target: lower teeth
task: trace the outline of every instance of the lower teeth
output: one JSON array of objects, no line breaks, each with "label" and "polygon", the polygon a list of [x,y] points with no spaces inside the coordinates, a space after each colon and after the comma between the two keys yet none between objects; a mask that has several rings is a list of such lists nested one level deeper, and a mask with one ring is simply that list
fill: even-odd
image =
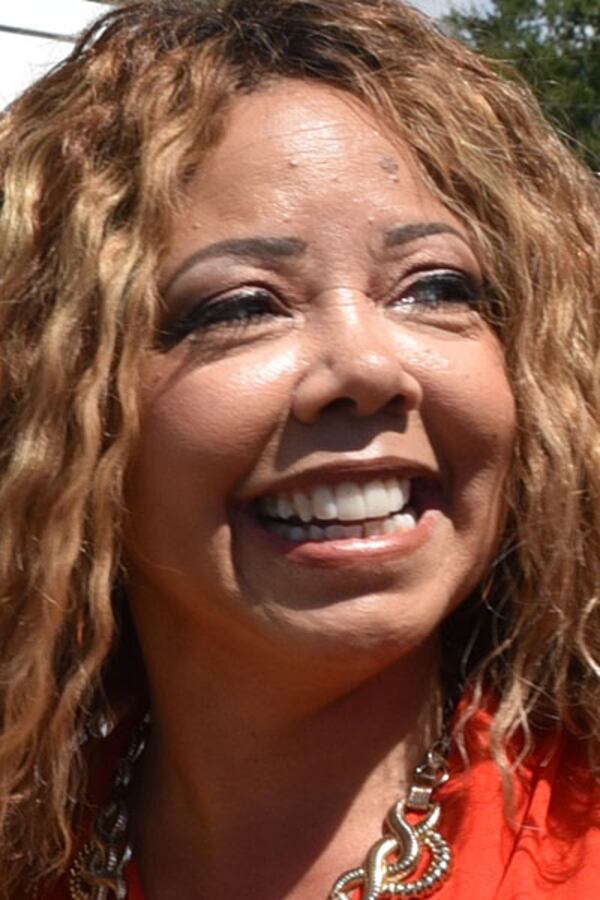
[{"label": "lower teeth", "polygon": [[399,532],[405,532],[414,528],[418,522],[414,511],[408,508],[404,511],[384,519],[346,525],[334,524],[327,526],[289,524],[282,522],[269,521],[263,524],[266,530],[279,536],[298,543],[311,541],[316,542],[374,537]]}]

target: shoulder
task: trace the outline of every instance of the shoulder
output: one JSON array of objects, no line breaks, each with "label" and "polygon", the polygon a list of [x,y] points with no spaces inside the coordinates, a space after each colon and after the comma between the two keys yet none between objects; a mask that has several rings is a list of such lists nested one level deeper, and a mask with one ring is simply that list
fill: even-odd
[{"label": "shoulder", "polygon": [[489,735],[491,716],[478,712],[467,734],[469,765],[465,767],[456,753],[452,761],[453,775],[442,796],[448,840],[455,849],[455,869],[449,884],[448,898],[477,896],[479,900],[516,900],[522,898],[547,898],[554,900],[572,900],[573,896],[596,897],[600,883],[600,786],[590,769],[586,744],[565,732],[539,735],[535,751],[528,756],[514,780],[514,803],[507,802],[501,771],[491,756]]}]

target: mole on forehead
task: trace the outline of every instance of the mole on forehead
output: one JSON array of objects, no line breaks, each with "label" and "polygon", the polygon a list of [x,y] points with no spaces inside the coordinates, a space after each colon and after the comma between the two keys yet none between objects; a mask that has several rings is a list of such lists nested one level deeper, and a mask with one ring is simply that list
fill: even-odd
[{"label": "mole on forehead", "polygon": [[378,161],[378,165],[386,172],[394,174],[398,172],[399,167],[397,161],[391,157],[385,156]]}]

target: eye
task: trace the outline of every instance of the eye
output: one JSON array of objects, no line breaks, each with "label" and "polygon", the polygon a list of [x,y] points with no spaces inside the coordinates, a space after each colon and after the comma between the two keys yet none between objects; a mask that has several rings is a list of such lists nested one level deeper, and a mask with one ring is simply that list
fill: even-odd
[{"label": "eye", "polygon": [[246,288],[234,293],[205,300],[193,306],[171,325],[161,331],[160,336],[161,343],[166,347],[172,347],[193,332],[206,331],[220,327],[232,327],[245,328],[282,314],[281,306],[271,292],[261,288]]},{"label": "eye", "polygon": [[441,308],[448,311],[458,308],[476,308],[481,300],[481,287],[473,277],[465,273],[449,270],[443,270],[430,273],[411,283],[403,292],[401,296],[394,299],[391,305],[395,307],[419,307],[426,310],[435,310]]}]

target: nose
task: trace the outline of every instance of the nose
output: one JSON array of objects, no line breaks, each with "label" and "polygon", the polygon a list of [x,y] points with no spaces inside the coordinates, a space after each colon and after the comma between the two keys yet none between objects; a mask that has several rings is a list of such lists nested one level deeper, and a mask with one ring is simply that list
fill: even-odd
[{"label": "nose", "polygon": [[311,352],[307,354],[304,374],[297,385],[293,401],[293,413],[296,419],[304,424],[313,424],[326,410],[345,409],[354,417],[367,417],[381,412],[401,416],[420,406],[422,394],[421,384],[405,365],[396,332],[398,327],[387,322],[380,309],[369,298],[345,290],[319,322],[314,323],[310,339]]}]

